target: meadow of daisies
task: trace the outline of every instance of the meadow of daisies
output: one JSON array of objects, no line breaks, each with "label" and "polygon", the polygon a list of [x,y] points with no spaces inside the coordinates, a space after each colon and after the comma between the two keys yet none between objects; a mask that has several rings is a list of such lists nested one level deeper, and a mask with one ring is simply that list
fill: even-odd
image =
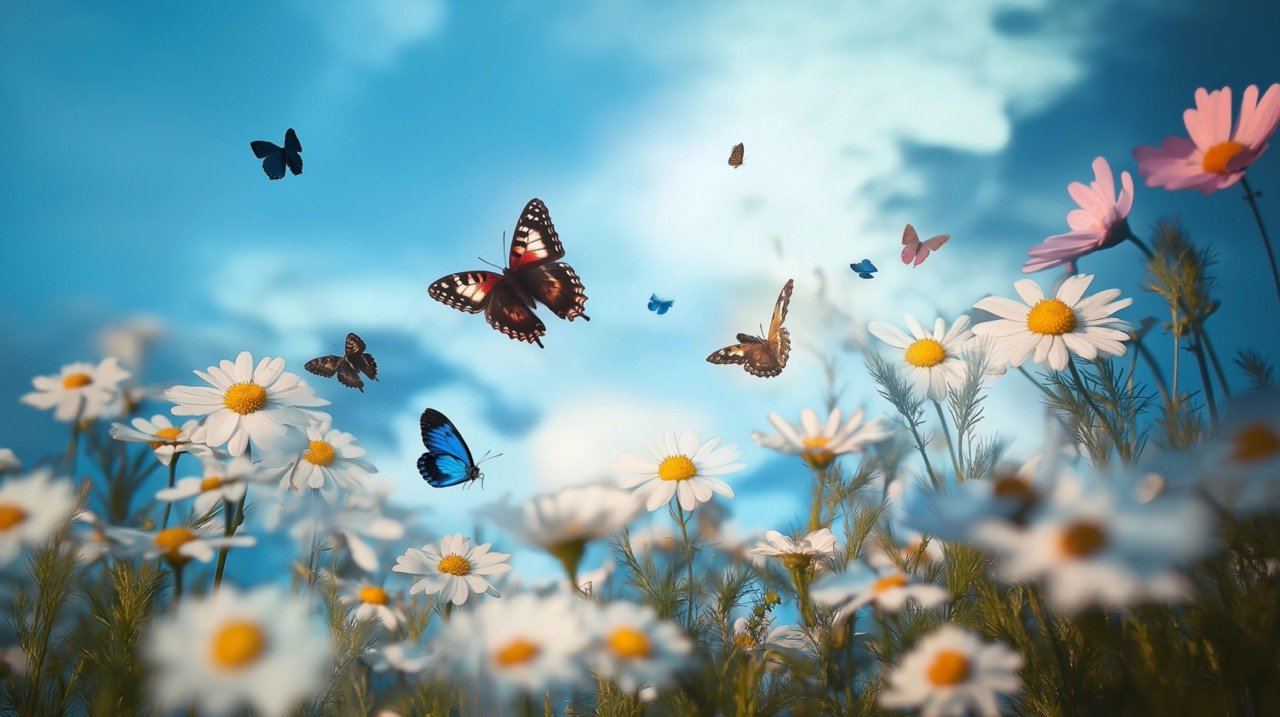
[{"label": "meadow of daisies", "polygon": [[[742,542],[725,538],[722,518],[741,464],[733,436],[701,436],[678,427],[638,445],[618,446],[613,482],[572,487],[488,511],[496,542],[433,532],[398,508],[359,443],[295,367],[235,346],[153,400],[139,400],[141,382],[111,357],[37,377],[16,409],[66,425],[67,445],[0,447],[1,686],[5,715],[352,715],[649,714],[931,715],[1280,714],[1280,397],[1269,357],[1248,349],[1222,356],[1212,343],[1215,311],[1213,255],[1172,218],[1142,230],[1126,220],[1139,195],[1131,175],[1098,156],[1087,182],[1070,181],[1069,230],[1029,248],[1025,272],[1058,271],[992,291],[956,320],[869,326],[878,343],[842,372],[868,374],[885,400],[870,408],[824,405],[793,416],[767,415],[775,431],[749,438],[808,466],[813,496],[805,514],[775,519],[802,528]],[[1265,89],[1196,91],[1181,135],[1132,151],[1148,191],[1242,192],[1260,241],[1280,300],[1280,277],[1264,222],[1273,208],[1247,182],[1280,120],[1280,83]],[[984,424],[986,385],[998,378],[1035,383],[1053,420],[1038,455],[1016,462]],[[1078,258],[1128,243],[1146,259],[1140,286],[1106,287],[1075,271]],[[506,551],[544,551],[564,568],[556,582],[518,580]],[[1139,291],[1162,298],[1169,320],[1130,322],[1124,312]],[[253,568],[264,550],[286,550],[288,570],[266,580]],[[586,571],[582,556],[597,542],[612,552],[603,569]]]}]

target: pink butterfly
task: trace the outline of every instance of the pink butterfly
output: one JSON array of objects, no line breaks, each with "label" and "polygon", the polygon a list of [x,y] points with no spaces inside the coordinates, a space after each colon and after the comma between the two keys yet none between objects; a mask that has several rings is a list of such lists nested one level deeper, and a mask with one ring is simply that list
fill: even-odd
[{"label": "pink butterfly", "polygon": [[946,234],[935,236],[922,242],[912,224],[907,224],[904,230],[902,241],[904,247],[902,251],[903,264],[919,266],[928,257],[931,251],[938,251],[951,237]]}]

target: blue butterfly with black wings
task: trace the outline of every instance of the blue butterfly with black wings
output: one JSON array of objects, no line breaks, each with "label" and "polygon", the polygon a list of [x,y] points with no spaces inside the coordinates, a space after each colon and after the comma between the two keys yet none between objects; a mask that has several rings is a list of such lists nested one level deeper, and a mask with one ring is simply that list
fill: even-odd
[{"label": "blue butterfly with black wings", "polygon": [[423,412],[420,421],[422,439],[427,452],[421,455],[417,464],[420,475],[433,487],[447,487],[484,478],[469,448],[452,422],[439,411],[429,408]]}]

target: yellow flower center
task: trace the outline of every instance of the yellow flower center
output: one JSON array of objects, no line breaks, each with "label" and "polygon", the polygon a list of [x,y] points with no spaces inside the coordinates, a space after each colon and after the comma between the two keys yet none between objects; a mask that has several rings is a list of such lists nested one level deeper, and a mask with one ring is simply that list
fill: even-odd
[{"label": "yellow flower center", "polygon": [[1025,481],[1016,477],[1003,477],[994,482],[993,492],[996,497],[1004,499],[1021,500],[1032,494],[1030,485]]},{"label": "yellow flower center", "polygon": [[647,635],[641,631],[627,627],[620,627],[612,632],[607,641],[608,647],[616,654],[621,657],[630,659],[651,657],[652,651],[652,645]]},{"label": "yellow flower center", "polygon": [[210,476],[203,479],[200,485],[201,492],[205,492],[218,489],[221,487],[224,482],[222,476]]},{"label": "yellow flower center", "polygon": [[963,682],[968,679],[971,669],[970,661],[966,655],[954,650],[943,650],[938,652],[927,671],[927,678],[936,687],[949,687]]},{"label": "yellow flower center", "polygon": [[22,507],[12,504],[0,504],[0,531],[7,531],[26,520],[28,516],[27,511]]},{"label": "yellow flower center", "polygon": [[908,364],[921,368],[929,368],[940,364],[948,357],[945,349],[941,343],[933,338],[917,340],[906,349],[905,358]]},{"label": "yellow flower center", "polygon": [[171,561],[184,562],[190,558],[178,552],[182,545],[196,539],[196,534],[189,529],[179,527],[162,530],[154,536],[154,540],[157,547],[165,551],[166,557]]},{"label": "yellow flower center", "polygon": [[495,652],[494,659],[499,666],[506,667],[513,667],[528,662],[537,656],[540,651],[539,645],[517,638]]},{"label": "yellow flower center", "polygon": [[755,639],[747,632],[745,631],[738,634],[734,637],[734,642],[735,646],[744,651],[752,651],[756,646]]},{"label": "yellow flower center", "polygon": [[452,554],[443,557],[439,562],[437,568],[439,572],[458,576],[462,576],[470,574],[472,570],[472,565],[467,559],[459,555]]},{"label": "yellow flower center", "polygon": [[1070,525],[1061,536],[1060,545],[1063,552],[1070,557],[1084,557],[1099,551],[1107,542],[1107,537],[1101,527],[1095,523],[1082,521]]},{"label": "yellow flower center", "polygon": [[307,461],[318,466],[328,466],[334,461],[336,454],[334,447],[330,443],[323,441],[311,441],[308,449],[303,457]]},{"label": "yellow flower center", "polygon": [[1047,299],[1039,302],[1030,310],[1026,321],[1028,329],[1033,332],[1044,335],[1060,335],[1073,331],[1077,325],[1077,319],[1073,310],[1059,299]]},{"label": "yellow flower center", "polygon": [[255,412],[264,408],[267,402],[267,392],[263,387],[253,383],[239,383],[228,388],[224,397],[224,405],[229,409],[241,415],[245,415]]},{"label": "yellow flower center", "polygon": [[1203,160],[1203,168],[1205,172],[1216,173],[1226,173],[1228,164],[1236,155],[1245,150],[1247,146],[1233,140],[1229,140],[1213,146],[1206,151]]},{"label": "yellow flower center", "polygon": [[376,586],[365,586],[359,592],[359,597],[361,601],[368,604],[385,605],[389,603],[389,595],[383,588]]},{"label": "yellow flower center", "polygon": [[158,448],[163,445],[167,445],[175,443],[182,429],[178,427],[166,427],[155,430],[154,435],[163,440],[153,441],[149,443],[153,450]]},{"label": "yellow flower center", "polygon": [[873,594],[877,594],[888,591],[904,587],[907,582],[906,576],[900,573],[896,573],[881,578],[874,583],[872,589]]},{"label": "yellow flower center", "polygon": [[1256,462],[1270,458],[1280,452],[1280,436],[1266,424],[1253,424],[1244,427],[1234,435],[1234,449],[1232,457],[1236,462],[1247,463]]},{"label": "yellow flower center", "polygon": [[683,455],[676,455],[664,459],[657,469],[658,477],[666,481],[675,481],[686,480],[697,475],[697,468],[691,459]]},{"label": "yellow flower center", "polygon": [[213,637],[211,648],[213,662],[216,666],[225,670],[233,670],[247,666],[261,656],[267,646],[267,637],[264,631],[258,624],[248,621],[230,621],[222,626]]},{"label": "yellow flower center", "polygon": [[827,468],[834,460],[835,454],[827,448],[830,439],[825,436],[815,436],[802,439],[803,450],[802,455],[804,461],[812,468],[819,470]]},{"label": "yellow flower center", "polygon": [[63,378],[63,384],[65,389],[78,389],[93,383],[92,377],[86,373],[81,372],[68,375]]}]

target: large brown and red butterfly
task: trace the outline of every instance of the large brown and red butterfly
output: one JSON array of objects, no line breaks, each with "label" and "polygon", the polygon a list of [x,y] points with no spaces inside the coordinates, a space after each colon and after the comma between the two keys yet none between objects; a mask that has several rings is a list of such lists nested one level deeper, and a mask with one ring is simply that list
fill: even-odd
[{"label": "large brown and red butterfly", "polygon": [[363,391],[364,383],[359,374],[361,371],[371,380],[377,381],[377,365],[372,355],[366,353],[366,343],[354,332],[346,334],[344,356],[333,355],[321,356],[307,362],[304,367],[309,372],[324,377],[331,377],[337,374],[338,380],[342,385]]},{"label": "large brown and red butterfly", "polygon": [[737,334],[738,343],[718,350],[707,357],[707,361],[714,364],[741,364],[748,373],[760,377],[771,377],[779,375],[787,363],[791,345],[789,333],[782,325],[785,320],[795,280],[789,280],[782,289],[775,305],[767,337],[758,337],[743,333]]},{"label": "large brown and red butterfly", "polygon": [[569,264],[559,261],[566,253],[551,221],[547,207],[540,199],[534,198],[527,203],[513,233],[508,264],[501,275],[485,270],[466,271],[447,275],[432,283],[428,289],[429,297],[468,314],[484,311],[486,320],[492,327],[513,339],[543,345],[539,338],[546,333],[546,325],[532,312],[539,301],[560,318],[571,321],[579,316],[590,321],[583,311],[587,298],[581,281]]}]

